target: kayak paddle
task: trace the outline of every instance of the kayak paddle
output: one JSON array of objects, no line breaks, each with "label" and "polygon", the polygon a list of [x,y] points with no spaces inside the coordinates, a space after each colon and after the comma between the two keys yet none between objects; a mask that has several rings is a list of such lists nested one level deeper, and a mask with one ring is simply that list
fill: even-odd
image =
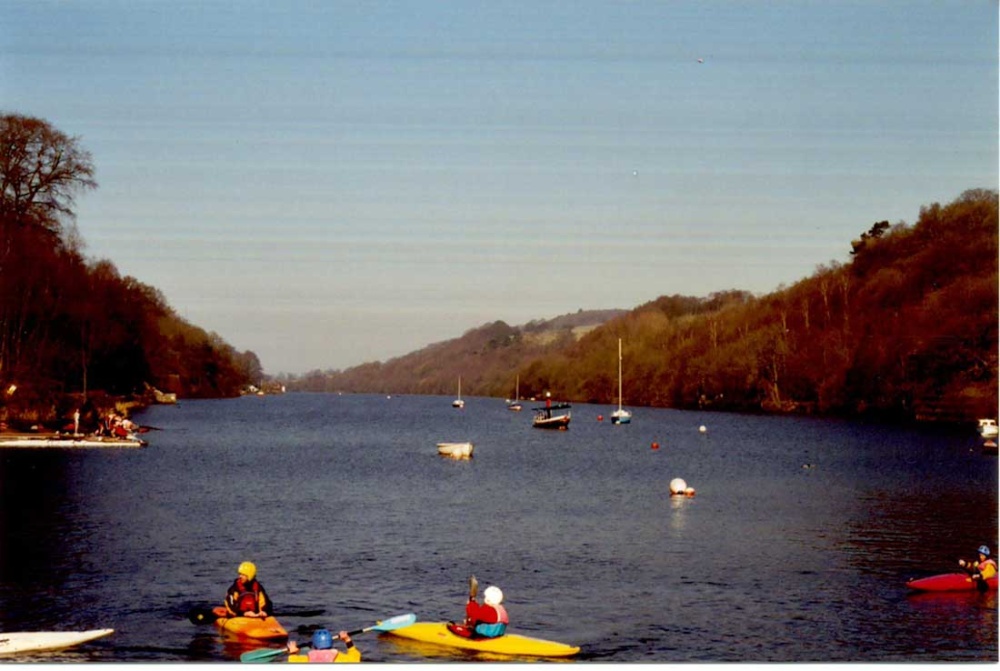
[{"label": "kayak paddle", "polygon": [[[412,625],[417,619],[415,613],[408,613],[395,616],[377,623],[369,627],[348,632],[349,637],[371,631],[386,632]],[[279,649],[266,648],[249,651],[240,655],[240,662],[261,662],[288,652],[287,646]]]},{"label": "kayak paddle", "polygon": [[[194,624],[209,624],[214,623],[219,617],[233,617],[225,613],[223,608],[221,613],[214,608],[196,608],[189,610],[187,617]],[[279,613],[285,617],[315,617],[326,613],[325,609],[312,609],[314,610],[291,611]]]}]

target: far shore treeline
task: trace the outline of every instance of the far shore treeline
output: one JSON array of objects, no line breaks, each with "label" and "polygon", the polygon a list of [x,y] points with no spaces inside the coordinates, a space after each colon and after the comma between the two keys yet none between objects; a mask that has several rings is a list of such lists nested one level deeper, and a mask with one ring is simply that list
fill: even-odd
[{"label": "far shore treeline", "polygon": [[129,276],[121,276],[112,261],[86,259],[74,223],[75,195],[96,186],[93,161],[76,138],[68,137],[43,120],[16,114],[1,114],[0,123],[0,421],[9,429],[23,429],[35,425],[59,429],[78,407],[84,406],[86,423],[94,424],[96,413],[152,396],[152,388],[186,397],[214,397],[236,395],[244,385],[260,382],[261,365],[253,352],[237,352],[219,336],[186,322],[172,310],[160,291]]},{"label": "far shore treeline", "polygon": [[384,363],[371,363],[341,371],[314,372],[285,382],[290,389],[389,393],[454,394],[461,375],[463,395],[513,397],[517,383],[522,398],[539,397],[548,392],[560,400],[617,404],[617,339],[623,341],[624,397],[625,405],[761,412],[778,412],[962,422],[998,414],[998,193],[994,190],[972,189],[945,206],[934,204],[922,208],[915,225],[877,221],[850,243],[850,262],[821,265],[811,277],[761,297],[733,289],[703,298],[667,295],[618,316],[596,315],[597,328],[580,328],[586,313],[578,314],[576,323],[557,320],[514,328],[501,321],[475,329],[460,337]]},{"label": "far shore treeline", "polygon": [[[624,405],[866,416],[900,420],[964,421],[998,414],[998,195],[995,190],[971,189],[949,204],[923,206],[915,224],[881,222],[859,225],[860,237],[850,243],[850,261],[824,264],[810,277],[761,297],[735,289],[702,298],[668,295],[636,308],[585,312],[514,327],[498,321],[391,361],[278,378],[291,391],[454,394],[461,375],[464,396],[512,397],[518,384],[521,398],[541,397],[548,392],[561,401],[617,404],[618,338],[623,341]],[[101,411],[122,400],[143,403],[155,389],[187,398],[233,396],[267,378],[255,353],[236,351],[221,338],[179,318],[158,290],[119,272],[111,261],[88,259],[74,224],[75,195],[97,186],[90,152],[42,119],[2,113],[0,129],[0,424],[19,429],[36,424],[58,429],[82,403]]]}]

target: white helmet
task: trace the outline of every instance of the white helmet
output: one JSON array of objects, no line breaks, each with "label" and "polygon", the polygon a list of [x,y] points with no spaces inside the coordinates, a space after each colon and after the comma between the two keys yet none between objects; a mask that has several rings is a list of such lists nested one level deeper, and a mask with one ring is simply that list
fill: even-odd
[{"label": "white helmet", "polygon": [[488,605],[495,606],[500,605],[503,599],[503,594],[499,587],[493,586],[489,586],[484,592],[484,603]]}]

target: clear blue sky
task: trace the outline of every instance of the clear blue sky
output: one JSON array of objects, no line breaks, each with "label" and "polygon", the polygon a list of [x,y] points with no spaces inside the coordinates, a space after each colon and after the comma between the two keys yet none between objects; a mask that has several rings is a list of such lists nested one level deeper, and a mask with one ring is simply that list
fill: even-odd
[{"label": "clear blue sky", "polygon": [[344,367],[398,356],[499,318],[513,325],[584,309],[631,308],[666,294],[702,296],[733,288],[763,294],[811,275],[819,264],[848,260],[850,240],[879,220],[915,222],[921,205],[950,202],[967,188],[998,187],[998,21],[996,0],[722,1],[305,1],[0,0],[0,109],[44,118],[92,151],[100,187],[79,199],[77,223],[90,257],[111,259],[121,271],[161,290],[177,313],[242,350],[255,350],[269,374]]}]

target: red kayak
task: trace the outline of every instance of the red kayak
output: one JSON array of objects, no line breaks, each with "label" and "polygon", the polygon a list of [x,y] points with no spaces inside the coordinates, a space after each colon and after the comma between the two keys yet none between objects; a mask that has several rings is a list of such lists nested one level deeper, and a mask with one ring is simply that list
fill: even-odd
[{"label": "red kayak", "polygon": [[[906,586],[911,589],[921,591],[970,591],[978,589],[976,582],[972,581],[968,574],[956,572],[932,576],[907,582]],[[988,590],[998,590],[998,577],[994,576],[986,581]]]}]

